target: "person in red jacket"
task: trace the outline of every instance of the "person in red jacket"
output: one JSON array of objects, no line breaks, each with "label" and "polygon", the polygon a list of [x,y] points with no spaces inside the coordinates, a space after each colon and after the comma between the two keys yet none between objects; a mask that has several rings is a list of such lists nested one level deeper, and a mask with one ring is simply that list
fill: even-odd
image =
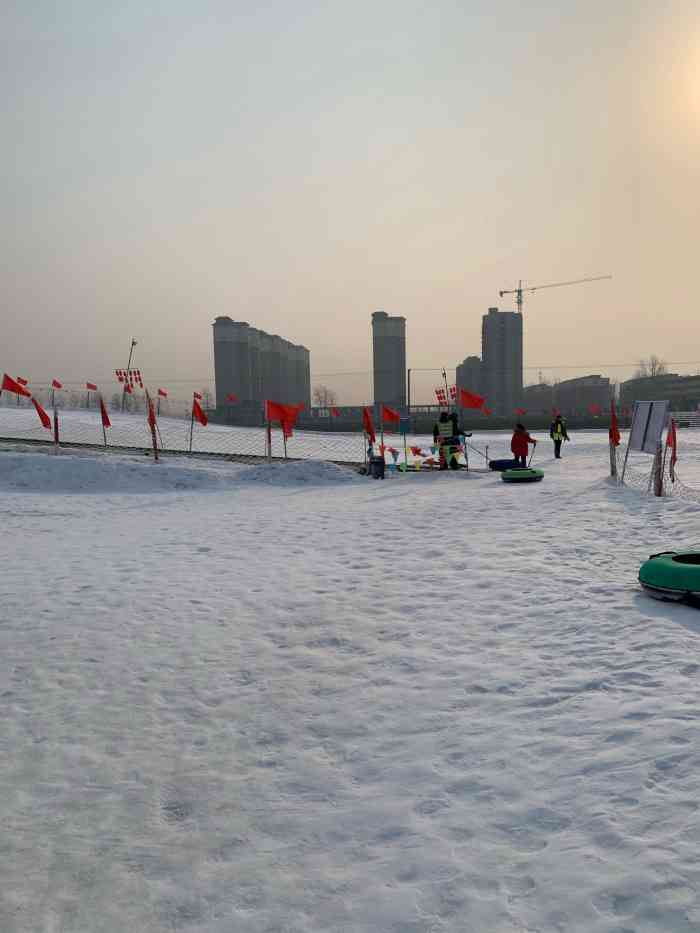
[{"label": "person in red jacket", "polygon": [[536,445],[537,441],[529,435],[523,424],[517,422],[511,442],[511,448],[515,461],[516,468],[520,467],[524,468],[527,466],[528,444]]}]

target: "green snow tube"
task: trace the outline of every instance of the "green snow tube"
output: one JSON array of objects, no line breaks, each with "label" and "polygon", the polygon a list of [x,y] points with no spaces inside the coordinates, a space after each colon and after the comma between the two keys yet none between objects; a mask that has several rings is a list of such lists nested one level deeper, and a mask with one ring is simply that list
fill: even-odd
[{"label": "green snow tube", "polygon": [[544,476],[544,472],[540,469],[527,467],[527,468],[520,467],[506,470],[502,472],[501,477],[504,482],[509,483],[527,483],[538,482],[542,480]]},{"label": "green snow tube", "polygon": [[652,555],[641,566],[639,572],[639,580],[643,588],[654,598],[675,601],[689,600],[694,601],[700,600],[700,551],[680,552],[669,551]]}]

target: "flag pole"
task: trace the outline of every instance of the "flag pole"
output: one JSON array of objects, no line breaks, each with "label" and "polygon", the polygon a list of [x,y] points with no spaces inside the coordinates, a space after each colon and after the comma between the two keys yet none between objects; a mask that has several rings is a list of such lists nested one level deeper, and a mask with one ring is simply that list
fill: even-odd
[{"label": "flag pole", "polygon": [[100,402],[100,413],[104,444],[105,448],[107,445],[106,429],[105,427],[103,415],[104,402],[101,393],[98,393],[98,397]]},{"label": "flag pole", "polygon": [[191,420],[191,424],[189,444],[189,453],[193,452],[192,451],[193,435],[194,413],[194,397],[193,400],[192,405]]},{"label": "flag pole", "polygon": [[137,342],[132,336],[131,341],[130,351],[124,383],[124,387],[122,395],[122,401],[121,408],[122,414],[125,409],[126,387],[128,383],[129,374],[132,358],[134,348],[137,344]]},{"label": "flag pole", "polygon": [[59,424],[57,410],[54,404],[53,417],[54,439],[55,451],[57,454],[59,446]]}]

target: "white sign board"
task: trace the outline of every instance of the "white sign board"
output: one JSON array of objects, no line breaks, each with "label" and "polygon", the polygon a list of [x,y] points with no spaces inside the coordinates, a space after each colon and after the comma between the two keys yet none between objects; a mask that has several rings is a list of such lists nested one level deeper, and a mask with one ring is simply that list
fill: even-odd
[{"label": "white sign board", "polygon": [[629,450],[646,452],[652,454],[656,453],[658,446],[661,442],[662,434],[667,422],[669,402],[665,401],[643,401],[635,402],[633,416],[628,445]]}]

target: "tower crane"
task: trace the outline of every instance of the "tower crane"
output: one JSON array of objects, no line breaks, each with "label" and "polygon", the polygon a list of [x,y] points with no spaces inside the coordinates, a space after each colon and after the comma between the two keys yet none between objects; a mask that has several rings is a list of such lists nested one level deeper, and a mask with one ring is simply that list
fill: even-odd
[{"label": "tower crane", "polygon": [[575,280],[530,287],[523,287],[521,279],[517,288],[509,290],[499,290],[499,297],[510,294],[515,294],[518,313],[522,313],[523,299],[523,293],[549,288],[567,286],[608,279],[612,279],[612,275],[603,275]]}]

